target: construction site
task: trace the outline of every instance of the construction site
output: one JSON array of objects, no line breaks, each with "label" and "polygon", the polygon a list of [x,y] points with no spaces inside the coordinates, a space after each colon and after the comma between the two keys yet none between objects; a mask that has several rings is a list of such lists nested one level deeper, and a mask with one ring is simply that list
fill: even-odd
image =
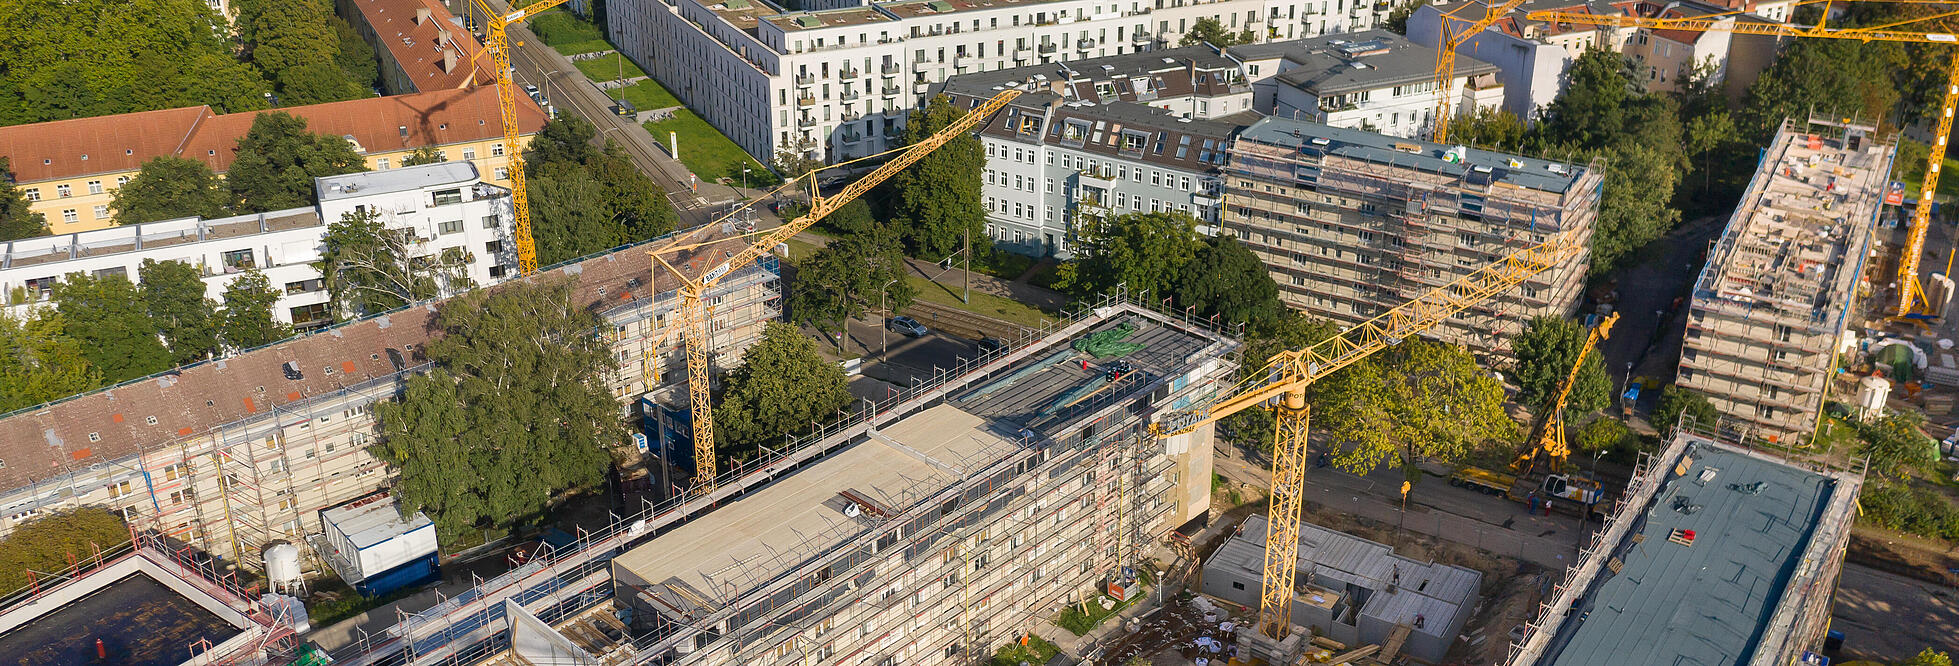
[{"label": "construction site", "polygon": [[1694,284],[1677,382],[1704,395],[1746,435],[1793,445],[1802,443],[1815,428],[1831,383],[1845,330],[1864,322],[1860,290],[1894,155],[1894,146],[1871,126],[1812,119],[1806,122],[1787,120],[1765,153],[1761,165]]}]

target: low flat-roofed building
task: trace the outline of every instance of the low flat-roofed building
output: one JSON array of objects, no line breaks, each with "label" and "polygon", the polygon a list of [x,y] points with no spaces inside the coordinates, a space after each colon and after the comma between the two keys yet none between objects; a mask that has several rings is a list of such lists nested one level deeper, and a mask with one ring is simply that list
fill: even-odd
[{"label": "low flat-roofed building", "polygon": [[1764,666],[1794,664],[1809,650],[1820,651],[1862,481],[1862,468],[1843,470],[1738,446],[1728,441],[1737,425],[1725,421],[1704,431],[1689,422],[1680,427],[1664,452],[1644,459],[1610,518],[1518,644],[1513,644],[1510,666],[1565,666],[1605,664],[1718,664]]},{"label": "low flat-roofed building", "polygon": [[[1301,523],[1291,622],[1351,646],[1386,643],[1400,625],[1409,631],[1401,652],[1429,662],[1441,662],[1480,600],[1482,573],[1461,567],[1421,561],[1394,554],[1392,547],[1309,523]],[[1205,563],[1202,577],[1203,593],[1251,608],[1260,606],[1268,525],[1267,516],[1251,515]]]},{"label": "low flat-roofed building", "polygon": [[[1226,52],[1244,65],[1246,77],[1252,80],[1257,110],[1274,116],[1313,121],[1339,127],[1361,129],[1407,138],[1432,135],[1433,116],[1443,93],[1435,86],[1437,49],[1413,43],[1401,35],[1378,29],[1343,35],[1328,35],[1287,42],[1273,42],[1233,47]],[[1502,105],[1504,91],[1495,66],[1465,55],[1458,57],[1450,88],[1451,113],[1458,118]]]}]

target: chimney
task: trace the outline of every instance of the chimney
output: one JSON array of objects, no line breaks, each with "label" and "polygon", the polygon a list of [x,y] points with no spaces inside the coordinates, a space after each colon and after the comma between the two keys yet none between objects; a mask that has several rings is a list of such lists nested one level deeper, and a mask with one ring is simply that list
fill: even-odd
[{"label": "chimney", "polygon": [[426,7],[417,7],[414,22],[417,25],[421,25],[428,21],[432,16],[432,11]]},{"label": "chimney", "polygon": [[450,32],[444,28],[438,29],[436,44],[437,42],[438,46],[448,46],[451,42]]},{"label": "chimney", "polygon": [[446,73],[453,73],[457,67],[458,61],[458,56],[455,48],[444,48],[442,51],[442,71]]}]

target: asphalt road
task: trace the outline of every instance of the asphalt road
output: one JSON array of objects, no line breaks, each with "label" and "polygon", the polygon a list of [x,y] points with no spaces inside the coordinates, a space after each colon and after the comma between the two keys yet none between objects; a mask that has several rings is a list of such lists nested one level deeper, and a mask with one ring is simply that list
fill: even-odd
[{"label": "asphalt road", "polygon": [[1832,616],[1832,628],[1843,632],[1846,638],[1841,659],[1869,659],[1895,662],[1908,659],[1927,646],[1949,651],[1959,650],[1959,591],[1851,564],[1845,564]]},{"label": "asphalt road", "polygon": [[[1684,327],[1680,315],[1703,262],[1701,255],[1711,238],[1718,233],[1727,220],[1725,216],[1712,216],[1688,222],[1653,244],[1648,259],[1615,275],[1619,300],[1615,308],[1621,315],[1610,336],[1600,347],[1617,396],[1624,391],[1630,366],[1633,377],[1647,376],[1670,382],[1677,367],[1680,340]],[[1642,402],[1650,406],[1657,403],[1657,392],[1647,391],[1642,394]],[[1681,298],[1681,308],[1670,312],[1675,298]]]}]

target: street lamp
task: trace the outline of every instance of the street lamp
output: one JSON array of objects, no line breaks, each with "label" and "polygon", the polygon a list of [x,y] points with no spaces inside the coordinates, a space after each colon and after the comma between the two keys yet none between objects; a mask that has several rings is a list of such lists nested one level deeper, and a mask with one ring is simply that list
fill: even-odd
[{"label": "street lamp", "polygon": [[890,313],[886,309],[886,298],[889,287],[901,278],[894,278],[880,287],[880,306],[879,310],[881,317],[886,320],[879,323],[881,344],[880,361],[886,360],[888,356],[888,334]]}]

